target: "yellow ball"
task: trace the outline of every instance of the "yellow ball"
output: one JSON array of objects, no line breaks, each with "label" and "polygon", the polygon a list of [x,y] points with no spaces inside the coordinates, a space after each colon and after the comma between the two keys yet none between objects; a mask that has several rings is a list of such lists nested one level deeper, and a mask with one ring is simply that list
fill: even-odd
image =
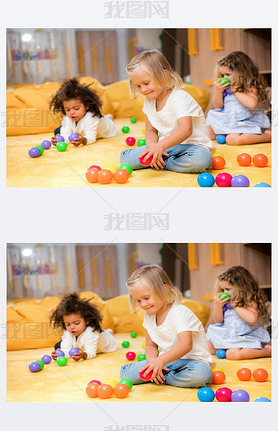
[{"label": "yellow ball", "polygon": [[112,378],[106,378],[108,379],[103,379],[105,380],[101,383],[104,384],[108,384],[112,386],[113,389],[118,383],[118,381]]},{"label": "yellow ball", "polygon": [[111,163],[106,164],[105,167],[104,165],[102,169],[105,169],[110,170],[114,175],[114,172],[118,169],[116,165]]},{"label": "yellow ball", "polygon": [[144,126],[141,130],[142,134],[146,135],[145,134],[145,128]]},{"label": "yellow ball", "polygon": [[224,158],[223,154],[219,152],[215,152],[212,154],[212,158],[213,157],[219,156]]},{"label": "yellow ball", "polygon": [[225,372],[224,371],[221,367],[219,367],[216,366],[212,368],[212,372],[217,371]]},{"label": "yellow ball", "polygon": [[145,341],[143,341],[142,344],[142,348],[145,349]]}]

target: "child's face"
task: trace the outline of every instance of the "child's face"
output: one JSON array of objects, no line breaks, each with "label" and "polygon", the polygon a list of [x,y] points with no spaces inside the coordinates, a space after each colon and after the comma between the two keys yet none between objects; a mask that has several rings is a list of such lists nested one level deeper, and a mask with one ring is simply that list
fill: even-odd
[{"label": "child's face", "polygon": [[63,316],[64,323],[67,331],[77,337],[86,329],[87,325],[85,319],[79,314],[71,314]]},{"label": "child's face", "polygon": [[151,314],[156,314],[160,311],[161,311],[165,304],[164,302],[158,299],[153,298],[149,289],[143,285],[139,285],[130,292],[132,297],[136,301],[140,308],[141,308]]},{"label": "child's face", "polygon": [[230,297],[233,289],[233,287],[228,281],[222,280],[223,281],[219,281],[219,287],[221,288],[222,292],[225,292],[230,294]]},{"label": "child's face", "polygon": [[150,76],[146,71],[139,67],[136,71],[129,75],[131,81],[137,88],[140,93],[145,96],[151,99],[156,99],[163,94],[165,88],[161,86],[153,83]]},{"label": "child's face", "polygon": [[63,104],[66,115],[74,121],[77,122],[87,113],[86,108],[80,99],[69,99],[71,100],[64,101]]},{"label": "child's face", "polygon": [[232,81],[233,73],[233,72],[229,67],[225,66],[220,66],[219,69],[219,71],[222,76],[223,77],[229,79],[230,83]]}]

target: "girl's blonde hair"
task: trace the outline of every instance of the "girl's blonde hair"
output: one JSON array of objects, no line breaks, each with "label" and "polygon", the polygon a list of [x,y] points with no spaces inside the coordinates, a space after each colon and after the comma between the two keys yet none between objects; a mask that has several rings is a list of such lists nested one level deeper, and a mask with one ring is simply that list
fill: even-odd
[{"label": "girl's blonde hair", "polygon": [[217,285],[217,289],[218,293],[223,292],[219,284],[220,281],[226,281],[234,287],[231,293],[231,304],[233,308],[238,307],[250,306],[253,300],[257,304],[259,317],[265,317],[267,310],[265,303],[266,301],[265,295],[252,275],[247,269],[241,266],[233,266],[218,276]]},{"label": "girl's blonde hair", "polygon": [[165,302],[165,304],[170,304],[174,302],[174,301],[181,302],[183,297],[179,289],[174,286],[166,273],[159,265],[147,265],[136,270],[127,281],[126,285],[127,285],[129,292],[129,302],[131,311],[135,312],[139,307],[137,303],[132,296],[132,290],[139,286],[139,285],[143,285],[149,289],[152,297],[156,299],[161,300]]},{"label": "girl's blonde hair", "polygon": [[154,50],[147,50],[149,51],[144,51],[135,56],[130,62],[127,67],[126,70],[129,76],[129,89],[131,97],[135,97],[138,93],[138,88],[131,82],[130,75],[140,68],[146,71],[150,76],[152,81],[156,84],[165,87],[165,89],[180,88],[183,82],[180,76],[175,72],[173,70],[168,61],[160,51]]},{"label": "girl's blonde hair", "polygon": [[231,84],[231,88],[233,92],[239,92],[250,91],[252,86],[253,86],[257,89],[259,98],[262,103],[266,102],[267,97],[266,90],[265,92],[266,83],[263,78],[259,73],[258,69],[248,55],[243,52],[239,51],[235,51],[220,59],[218,62],[217,78],[223,77],[222,76],[219,70],[219,66],[225,66],[233,71],[233,76]]}]

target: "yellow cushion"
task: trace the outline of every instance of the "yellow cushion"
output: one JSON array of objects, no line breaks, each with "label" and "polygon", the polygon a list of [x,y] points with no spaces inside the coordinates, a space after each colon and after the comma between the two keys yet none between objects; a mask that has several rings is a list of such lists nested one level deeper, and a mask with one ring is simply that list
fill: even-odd
[{"label": "yellow cushion", "polygon": [[196,315],[203,325],[204,326],[205,326],[207,322],[210,315],[210,308],[208,305],[201,302],[189,299],[183,299],[181,303],[187,307]]},{"label": "yellow cushion", "polygon": [[14,93],[14,91],[7,91],[6,94],[6,108],[9,109],[18,109],[23,108],[24,104],[24,103],[17,98]]},{"label": "yellow cushion", "polygon": [[14,323],[22,322],[24,319],[21,315],[17,313],[13,306],[7,306],[7,323],[9,323],[16,322]]},{"label": "yellow cushion", "polygon": [[106,303],[110,312],[115,319],[115,333],[122,333],[131,332],[135,331],[138,335],[144,335],[145,331],[142,325],[144,318],[144,314],[143,310],[139,310],[135,313],[131,313],[129,307],[128,299],[128,295],[123,295],[112,298],[106,301]]},{"label": "yellow cushion", "polygon": [[90,302],[97,307],[101,314],[103,318],[102,322],[101,323],[101,327],[104,329],[112,329],[114,332],[114,322],[113,318],[105,301],[101,299],[102,298],[95,293],[91,291],[83,291],[85,292],[80,292],[79,295],[81,299],[90,299]]},{"label": "yellow cushion", "polygon": [[193,97],[196,101],[201,107],[204,113],[206,109],[210,100],[210,92],[207,90],[200,87],[195,86],[187,84],[183,84],[181,88]]},{"label": "yellow cushion", "polygon": [[114,83],[110,84],[105,87],[108,93],[108,94],[114,105],[115,113],[115,118],[127,118],[136,117],[138,121],[145,121],[145,116],[142,110],[144,102],[144,97],[140,95],[133,99],[131,99],[128,88],[128,83],[127,79],[122,81],[118,81]]}]

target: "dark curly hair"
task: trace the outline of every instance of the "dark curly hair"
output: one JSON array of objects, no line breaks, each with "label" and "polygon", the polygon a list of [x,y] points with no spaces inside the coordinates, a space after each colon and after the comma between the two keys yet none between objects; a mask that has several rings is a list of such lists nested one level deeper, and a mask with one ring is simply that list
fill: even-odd
[{"label": "dark curly hair", "polygon": [[63,317],[72,314],[80,314],[82,318],[87,322],[87,326],[91,326],[95,330],[99,332],[103,331],[101,327],[102,316],[98,309],[93,305],[89,302],[93,299],[93,297],[87,300],[82,300],[76,292],[70,293],[63,296],[60,303],[50,316],[50,325],[53,325],[53,328],[59,328],[66,329],[64,322]]},{"label": "dark curly hair", "polygon": [[64,116],[66,113],[64,107],[63,102],[72,99],[79,99],[84,105],[87,111],[91,112],[96,116],[102,117],[100,110],[102,103],[100,98],[95,91],[89,88],[92,84],[84,85],[80,84],[77,78],[73,77],[75,78],[66,79],[63,81],[61,86],[55,95],[50,102],[50,110],[54,113],[58,113],[62,112]]}]

